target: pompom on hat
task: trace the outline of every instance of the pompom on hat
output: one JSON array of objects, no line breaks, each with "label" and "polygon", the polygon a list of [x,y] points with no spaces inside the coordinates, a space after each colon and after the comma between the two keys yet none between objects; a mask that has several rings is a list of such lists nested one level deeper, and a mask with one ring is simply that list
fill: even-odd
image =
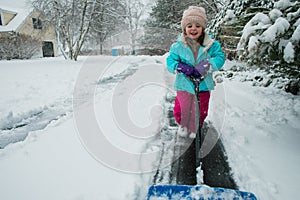
[{"label": "pompom on hat", "polygon": [[201,27],[206,28],[207,18],[205,9],[202,7],[193,6],[189,6],[189,8],[183,12],[183,16],[181,22],[181,27],[184,32],[185,27],[186,29],[187,24],[195,22],[195,23],[199,23]]}]

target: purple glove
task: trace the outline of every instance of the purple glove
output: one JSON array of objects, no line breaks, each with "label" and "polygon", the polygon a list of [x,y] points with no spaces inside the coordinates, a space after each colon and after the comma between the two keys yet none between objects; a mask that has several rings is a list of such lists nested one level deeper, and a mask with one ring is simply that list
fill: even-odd
[{"label": "purple glove", "polygon": [[201,61],[196,67],[195,65],[195,69],[193,75],[193,76],[197,78],[202,76],[204,78],[206,77],[211,67],[211,65],[208,60],[205,60]]},{"label": "purple glove", "polygon": [[183,63],[179,63],[177,67],[177,72],[180,72],[188,76],[189,76],[193,75],[194,71],[194,68],[188,65]]}]

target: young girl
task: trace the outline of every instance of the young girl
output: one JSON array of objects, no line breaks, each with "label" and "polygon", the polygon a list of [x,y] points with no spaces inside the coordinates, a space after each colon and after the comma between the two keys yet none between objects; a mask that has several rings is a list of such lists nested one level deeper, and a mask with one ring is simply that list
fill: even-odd
[{"label": "young girl", "polygon": [[[220,45],[217,41],[210,38],[210,37],[205,31],[207,20],[205,9],[203,7],[191,6],[186,10],[184,12],[181,22],[181,26],[183,33],[179,36],[177,40],[170,48],[169,56],[167,58],[167,68],[169,72],[176,74],[176,78],[174,86],[177,92],[174,109],[174,114],[176,121],[180,124],[179,133],[182,136],[190,135],[188,137],[195,138],[199,122],[201,127],[208,114],[208,110],[210,95],[210,90],[213,90],[215,85],[212,76],[213,72],[221,69],[225,61],[225,56]],[[189,77],[193,77],[197,78],[202,77],[205,79],[200,83],[200,92],[199,96],[200,100],[199,107],[200,105],[200,119],[195,119],[196,113],[195,104],[196,100],[193,83],[190,81]]]}]

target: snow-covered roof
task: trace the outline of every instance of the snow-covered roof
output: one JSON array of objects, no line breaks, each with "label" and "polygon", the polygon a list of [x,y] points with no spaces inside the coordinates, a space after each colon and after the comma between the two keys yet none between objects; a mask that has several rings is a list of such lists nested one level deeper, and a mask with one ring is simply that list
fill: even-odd
[{"label": "snow-covered roof", "polygon": [[12,1],[6,0],[0,0],[0,5],[1,9],[3,7],[6,9],[10,9],[8,10],[15,9],[27,9],[32,7],[31,5],[31,1],[29,0],[10,0]]},{"label": "snow-covered roof", "polygon": [[0,28],[0,32],[6,32],[13,31],[17,31],[18,29],[22,24],[25,20],[27,16],[31,13],[32,9],[33,8],[29,5],[27,0],[13,0],[15,1],[0,0],[0,12],[5,11],[5,12],[16,13],[16,16],[6,25],[1,25]]}]

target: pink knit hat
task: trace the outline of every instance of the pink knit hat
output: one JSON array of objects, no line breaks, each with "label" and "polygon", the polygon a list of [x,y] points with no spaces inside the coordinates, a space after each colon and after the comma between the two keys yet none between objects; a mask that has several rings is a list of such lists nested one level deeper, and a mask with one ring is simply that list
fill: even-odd
[{"label": "pink knit hat", "polygon": [[181,27],[183,31],[187,25],[188,24],[194,22],[198,23],[204,28],[206,28],[207,19],[206,14],[206,12],[204,8],[202,7],[193,6],[189,6],[189,8],[183,12],[183,16],[181,22]]}]

